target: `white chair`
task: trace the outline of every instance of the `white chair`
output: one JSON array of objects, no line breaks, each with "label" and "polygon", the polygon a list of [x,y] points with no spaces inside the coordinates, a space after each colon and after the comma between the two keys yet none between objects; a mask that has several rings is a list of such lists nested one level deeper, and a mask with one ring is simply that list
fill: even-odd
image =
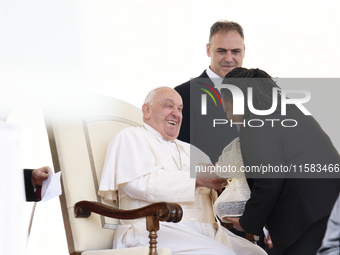
[{"label": "white chair", "polygon": [[[112,98],[100,96],[96,97],[85,97],[60,100],[59,104],[46,108],[44,112],[55,173],[61,170],[63,193],[60,198],[63,217],[70,255],[103,255],[158,254],[167,255],[172,253],[168,248],[156,248],[156,232],[159,228],[159,220],[163,221],[176,222],[181,221],[182,211],[180,205],[168,203],[157,203],[144,208],[128,211],[119,210],[116,205],[107,205],[98,194],[98,188],[107,148],[110,142],[119,131],[127,127],[142,125],[142,115],[141,110],[125,102]],[[114,230],[120,219],[131,219],[145,217],[150,239],[150,247],[138,247],[115,250],[112,249]]]}]

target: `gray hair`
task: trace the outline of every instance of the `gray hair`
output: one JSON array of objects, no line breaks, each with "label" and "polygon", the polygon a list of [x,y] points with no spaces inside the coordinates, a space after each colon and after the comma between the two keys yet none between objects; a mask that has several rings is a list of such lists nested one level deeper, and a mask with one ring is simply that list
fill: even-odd
[{"label": "gray hair", "polygon": [[238,23],[231,21],[224,20],[222,21],[218,21],[213,24],[210,29],[209,42],[210,42],[213,36],[218,33],[222,32],[237,31],[244,40],[244,35],[243,28]]}]

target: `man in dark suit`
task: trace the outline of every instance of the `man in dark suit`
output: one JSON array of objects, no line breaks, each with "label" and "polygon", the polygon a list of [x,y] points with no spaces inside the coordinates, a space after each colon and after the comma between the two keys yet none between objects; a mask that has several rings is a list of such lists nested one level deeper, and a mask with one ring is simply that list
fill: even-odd
[{"label": "man in dark suit", "polygon": [[[210,56],[210,65],[201,75],[174,88],[181,96],[183,101],[183,117],[180,132],[178,139],[191,144],[195,146],[207,154],[210,158],[212,163],[216,163],[223,150],[232,140],[238,136],[238,132],[235,126],[231,127],[228,125],[219,125],[213,126],[214,119],[228,119],[223,109],[221,101],[219,99],[219,91],[215,89],[215,85],[220,85],[226,74],[236,67],[242,66],[245,53],[244,36],[243,29],[238,23],[229,21],[217,21],[211,26],[210,30],[209,41],[206,46],[206,51],[209,58]],[[207,96],[206,105],[206,109],[207,113],[205,115],[201,113],[202,105],[202,94],[208,94],[209,92],[212,96]],[[244,233],[233,230],[231,231],[240,236],[245,237]],[[191,158],[195,157],[194,153],[191,153]]]},{"label": "man in dark suit", "polygon": [[24,169],[24,179],[25,185],[26,201],[40,201],[41,199],[41,188],[43,180],[47,179],[49,175],[49,172],[50,168],[46,166],[36,169],[32,170],[28,169]]},{"label": "man in dark suit", "polygon": [[[210,30],[209,42],[206,46],[207,54],[211,59],[210,66],[199,76],[174,88],[182,96],[183,102],[183,118],[182,125],[178,139],[190,143],[205,152],[210,158],[213,163],[217,161],[224,147],[238,135],[236,128],[225,125],[219,125],[213,128],[213,119],[226,119],[226,115],[219,100],[219,92],[214,88],[216,84],[221,84],[222,80],[226,74],[234,68],[242,66],[245,50],[243,29],[238,23],[227,21],[218,21],[213,24]],[[208,94],[212,94],[207,99],[207,114],[202,116],[201,109],[201,100],[202,94]]]}]

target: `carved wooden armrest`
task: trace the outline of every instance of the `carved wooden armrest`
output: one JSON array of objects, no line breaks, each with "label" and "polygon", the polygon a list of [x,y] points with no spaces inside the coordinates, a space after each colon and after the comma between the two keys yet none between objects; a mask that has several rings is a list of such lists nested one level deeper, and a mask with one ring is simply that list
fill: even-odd
[{"label": "carved wooden armrest", "polygon": [[157,255],[157,232],[159,229],[159,221],[173,222],[176,223],[182,219],[183,213],[181,206],[177,204],[173,203],[168,203],[164,202],[154,203],[147,206],[136,209],[130,210],[123,210],[119,209],[96,202],[86,201],[80,201],[74,205],[74,210],[76,217],[80,217],[85,218],[90,216],[91,212],[99,214],[107,217],[121,219],[135,219],[139,218],[146,217],[146,227],[149,232],[150,244],[150,255]]}]

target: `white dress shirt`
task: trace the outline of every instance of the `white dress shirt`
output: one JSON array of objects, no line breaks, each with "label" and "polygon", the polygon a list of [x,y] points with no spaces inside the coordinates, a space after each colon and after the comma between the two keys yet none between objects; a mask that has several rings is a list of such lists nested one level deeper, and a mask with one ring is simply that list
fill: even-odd
[{"label": "white dress shirt", "polygon": [[223,81],[223,78],[222,78],[215,73],[210,69],[210,68],[209,66],[206,70],[206,72],[208,76],[212,81],[213,82],[215,87],[218,85],[221,85]]}]

